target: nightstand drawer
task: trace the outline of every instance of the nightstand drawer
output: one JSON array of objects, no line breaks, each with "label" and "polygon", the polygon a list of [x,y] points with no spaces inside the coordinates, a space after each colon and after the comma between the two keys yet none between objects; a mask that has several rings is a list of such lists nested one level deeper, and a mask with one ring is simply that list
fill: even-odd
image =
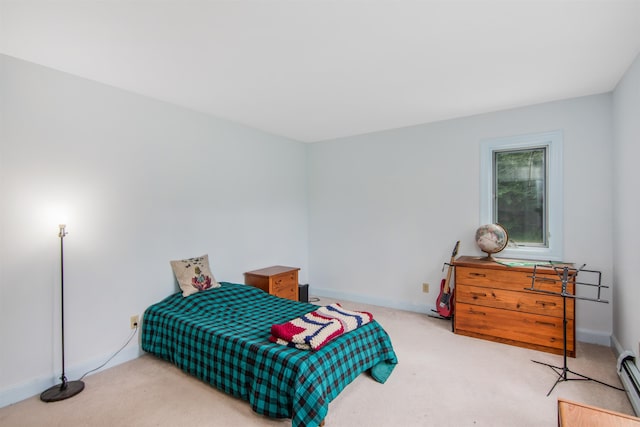
[{"label": "nightstand drawer", "polygon": [[297,285],[295,288],[291,286],[284,286],[274,291],[273,295],[283,298],[294,300],[298,300],[298,296],[297,291],[298,290]]},{"label": "nightstand drawer", "polygon": [[273,294],[282,298],[297,299],[297,291],[298,285],[297,276],[297,272],[292,272],[277,276],[272,278],[273,282],[272,291]]},{"label": "nightstand drawer", "polygon": [[284,289],[290,289],[298,285],[297,280],[297,274],[291,273],[286,274],[273,277],[273,290],[278,291]]}]

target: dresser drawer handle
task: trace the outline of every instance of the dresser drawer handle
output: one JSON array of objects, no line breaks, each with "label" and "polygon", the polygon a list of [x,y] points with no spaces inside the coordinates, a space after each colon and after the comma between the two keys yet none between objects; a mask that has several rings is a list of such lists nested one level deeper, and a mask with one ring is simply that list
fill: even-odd
[{"label": "dresser drawer handle", "polygon": [[474,297],[486,297],[487,295],[486,293],[480,292],[471,292],[471,295]]},{"label": "dresser drawer handle", "polygon": [[556,306],[556,304],[555,302],[537,301],[536,300],[536,304],[538,304],[544,306]]},{"label": "dresser drawer handle", "polygon": [[470,276],[477,277],[486,277],[486,274],[479,273],[475,273],[473,272],[469,274]]},{"label": "dresser drawer handle", "polygon": [[556,324],[551,322],[537,321],[534,322],[537,324],[538,324],[546,326],[556,327]]},{"label": "dresser drawer handle", "polygon": [[477,311],[473,309],[471,309],[469,310],[470,314],[482,315],[486,315],[486,313],[485,312]]}]

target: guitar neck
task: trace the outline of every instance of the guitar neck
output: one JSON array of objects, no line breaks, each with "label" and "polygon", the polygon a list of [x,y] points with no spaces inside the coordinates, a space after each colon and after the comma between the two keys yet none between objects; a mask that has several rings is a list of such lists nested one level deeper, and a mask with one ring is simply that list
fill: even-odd
[{"label": "guitar neck", "polygon": [[442,289],[445,294],[448,294],[450,290],[450,285],[451,275],[454,267],[453,265],[455,261],[455,258],[458,252],[460,241],[457,241],[451,255],[450,261],[447,274],[444,285]]},{"label": "guitar neck", "polygon": [[444,294],[445,293],[449,293],[450,289],[450,283],[451,277],[453,270],[453,263],[455,260],[455,256],[451,257],[451,261],[450,261],[445,282],[443,289]]}]

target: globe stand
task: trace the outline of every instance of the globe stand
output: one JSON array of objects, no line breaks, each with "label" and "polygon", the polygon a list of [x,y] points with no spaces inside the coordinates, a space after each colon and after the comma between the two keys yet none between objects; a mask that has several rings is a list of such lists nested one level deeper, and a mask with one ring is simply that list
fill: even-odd
[{"label": "globe stand", "polygon": [[495,258],[493,257],[492,253],[488,252],[484,252],[488,255],[486,257],[482,258],[482,259],[486,261],[495,262]]}]

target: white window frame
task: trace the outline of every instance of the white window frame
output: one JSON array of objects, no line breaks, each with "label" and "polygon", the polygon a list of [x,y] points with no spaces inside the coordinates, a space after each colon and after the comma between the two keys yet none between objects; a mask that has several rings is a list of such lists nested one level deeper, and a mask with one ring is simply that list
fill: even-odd
[{"label": "white window frame", "polygon": [[513,150],[546,147],[548,159],[547,172],[547,219],[548,247],[523,246],[512,242],[502,251],[494,256],[496,257],[553,261],[563,261],[563,255],[563,155],[563,131],[554,131],[532,134],[489,139],[481,141],[480,148],[480,187],[480,225],[493,223],[494,196],[493,155],[495,151]]}]

